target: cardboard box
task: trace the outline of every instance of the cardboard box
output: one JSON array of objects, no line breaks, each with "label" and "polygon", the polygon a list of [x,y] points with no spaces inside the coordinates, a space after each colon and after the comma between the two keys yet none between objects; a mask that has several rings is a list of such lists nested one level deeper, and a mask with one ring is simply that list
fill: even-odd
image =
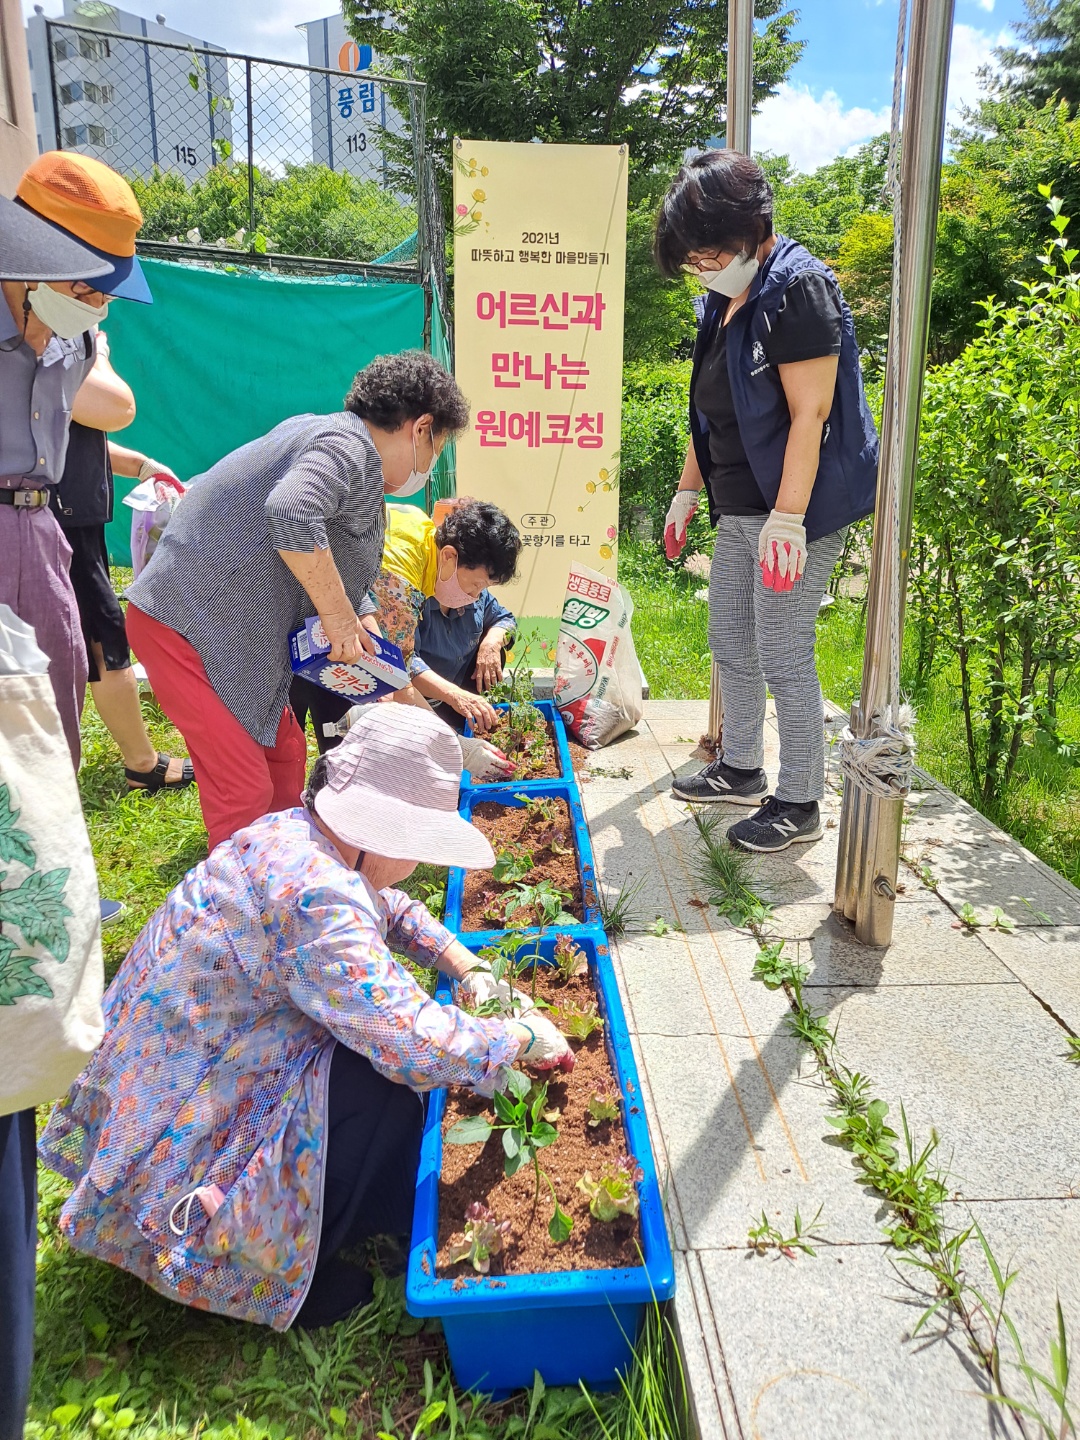
[{"label": "cardboard box", "polygon": [[385,640],[373,635],[376,647],[375,655],[362,654],[359,660],[350,663],[330,662],[328,658],[331,647],[318,617],[309,617],[302,627],[290,634],[290,659],[292,671],[329,691],[358,703],[373,701],[402,688],[410,683],[401,649]]}]

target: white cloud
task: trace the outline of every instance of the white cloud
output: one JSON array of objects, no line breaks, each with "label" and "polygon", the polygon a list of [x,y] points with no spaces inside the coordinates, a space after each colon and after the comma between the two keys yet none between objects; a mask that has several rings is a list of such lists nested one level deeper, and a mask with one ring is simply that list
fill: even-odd
[{"label": "white cloud", "polygon": [[[788,155],[798,170],[808,172],[889,129],[891,106],[884,106],[877,110],[856,106],[846,107],[838,94],[831,89],[816,97],[807,86],[784,83],[776,96],[764,102],[753,122],[754,151]],[[956,23],[953,34],[947,93],[947,124],[959,123],[963,107],[973,105],[979,98],[978,70],[992,61],[994,47],[1011,43],[1008,29],[993,34],[963,23]],[[976,0],[985,8],[991,8],[995,0]]]},{"label": "white cloud", "polygon": [[783,83],[776,96],[765,101],[753,119],[752,140],[754,150],[788,155],[799,170],[810,171],[889,128],[890,106],[876,111],[863,107],[846,107],[835,91],[829,89],[818,99],[807,86]]}]

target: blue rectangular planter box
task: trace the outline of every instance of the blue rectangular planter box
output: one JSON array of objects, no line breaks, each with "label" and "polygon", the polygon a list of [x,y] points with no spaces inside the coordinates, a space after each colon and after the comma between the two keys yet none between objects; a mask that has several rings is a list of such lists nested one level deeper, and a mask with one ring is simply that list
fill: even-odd
[{"label": "blue rectangular planter box", "polygon": [[[533,1383],[534,1371],[539,1371],[547,1385],[576,1385],[580,1379],[593,1388],[611,1387],[627,1368],[648,1305],[670,1298],[674,1291],[673,1260],[636,1067],[603,932],[573,937],[587,956],[604,1025],[605,1041],[620,1095],[628,1148],[644,1171],[639,1187],[642,1264],[631,1268],[504,1276],[479,1276],[456,1265],[449,1278],[437,1278],[438,1196],[446,1091],[431,1094],[421,1152],[406,1290],[407,1309],[415,1316],[437,1316],[442,1323],[455,1376],[460,1387],[499,1397]],[[541,940],[541,956],[550,961],[556,936]],[[444,980],[436,997],[445,1003],[451,999],[451,990]],[[466,938],[470,949],[480,948],[473,937]]]},{"label": "blue rectangular planter box", "polygon": [[[556,753],[560,769],[559,779],[567,783],[575,783],[572,761],[568,746],[565,725],[554,702],[541,700],[532,702],[548,721],[552,723]],[[547,779],[537,779],[498,783],[512,784],[514,788],[531,793],[549,783],[554,776]],[[491,783],[476,784],[466,771],[462,773],[462,790],[475,789],[483,793],[496,787]],[[466,722],[464,735],[471,737],[474,733],[470,723]],[[510,707],[506,704],[498,704],[493,707],[498,711],[507,711]]]},{"label": "blue rectangular planter box", "polygon": [[[473,808],[478,804],[490,802],[521,809],[524,803],[515,797],[520,793],[527,793],[529,798],[551,796],[565,801],[569,808],[582,888],[583,922],[559,928],[574,936],[583,928],[596,928],[602,925],[591,842],[576,784],[550,780],[535,783],[525,791],[517,784],[478,786],[462,792],[459,812],[465,819],[471,819]],[[465,871],[456,867],[449,870],[444,923],[468,944],[486,945],[506,933],[504,928],[489,930],[463,931],[461,922]],[[519,932],[524,936],[540,934],[540,927],[528,927]]]}]

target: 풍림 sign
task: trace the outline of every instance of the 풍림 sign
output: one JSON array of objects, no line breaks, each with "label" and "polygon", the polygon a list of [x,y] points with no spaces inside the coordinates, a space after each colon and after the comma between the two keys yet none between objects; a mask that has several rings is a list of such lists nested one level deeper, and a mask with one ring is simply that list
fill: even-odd
[{"label": "\ud48d\ub9bc sign", "polygon": [[557,619],[562,610],[569,565],[574,560],[615,577],[616,567],[625,262],[627,147],[517,144],[454,139],[456,375],[472,407],[470,429],[457,444],[457,491],[496,503],[511,516],[525,541],[518,582],[502,596],[522,618]]}]

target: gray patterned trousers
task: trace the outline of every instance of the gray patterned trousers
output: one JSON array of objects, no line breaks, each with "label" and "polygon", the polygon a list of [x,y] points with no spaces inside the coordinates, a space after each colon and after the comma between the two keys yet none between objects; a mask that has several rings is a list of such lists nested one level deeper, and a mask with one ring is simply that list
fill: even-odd
[{"label": "gray patterned trousers", "polygon": [[774,696],[780,740],[780,772],[774,792],[779,799],[803,803],[821,799],[824,793],[824,711],[814,654],[816,621],[822,596],[843,546],[845,529],[810,542],[804,574],[789,593],[777,593],[765,587],[758,558],[758,540],[765,516],[721,516],[718,523],[709,586],[709,646],[719,671],[723,701],[723,755],[728,764],[740,769],[761,768],[764,756],[764,725],[767,690]]}]

